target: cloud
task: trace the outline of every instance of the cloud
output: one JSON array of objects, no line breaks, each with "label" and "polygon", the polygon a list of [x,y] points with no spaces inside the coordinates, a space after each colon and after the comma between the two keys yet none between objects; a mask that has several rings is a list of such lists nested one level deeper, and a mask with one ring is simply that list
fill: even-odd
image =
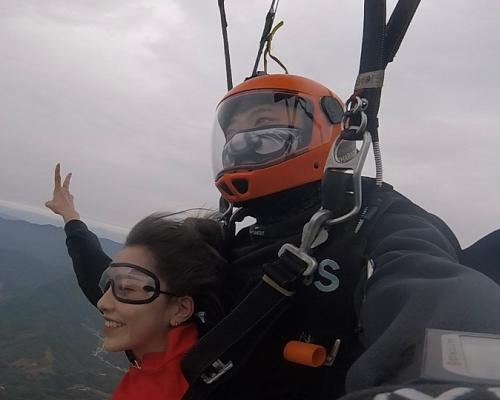
[{"label": "cloud", "polygon": [[[2,45],[0,51],[0,177],[3,200],[35,206],[43,204],[50,192],[52,168],[57,161],[74,173],[73,186],[82,215],[108,223],[129,226],[148,213],[159,209],[174,210],[197,206],[216,206],[218,196],[213,184],[210,163],[210,134],[215,106],[225,92],[226,85],[219,15],[216,2],[121,0],[79,0],[9,1],[0,5]],[[387,180],[420,204],[445,218],[466,244],[499,225],[500,212],[493,207],[499,194],[498,136],[495,131],[498,119],[499,66],[496,4],[495,0],[445,0],[437,2],[422,2],[394,63],[388,66],[380,113],[382,146]],[[273,40],[273,51],[293,72],[320,81],[345,98],[350,95],[358,69],[362,24],[362,2],[289,0],[280,4],[277,19],[286,21]],[[269,1],[226,2],[235,83],[240,82],[252,69]],[[271,63],[271,71],[280,72],[279,67]]]}]

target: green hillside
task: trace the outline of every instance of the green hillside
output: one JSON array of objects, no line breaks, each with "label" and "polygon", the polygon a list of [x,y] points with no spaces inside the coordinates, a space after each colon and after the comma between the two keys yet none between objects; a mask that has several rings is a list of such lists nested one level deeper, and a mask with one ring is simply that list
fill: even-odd
[{"label": "green hillside", "polygon": [[[102,325],[102,320],[97,310],[89,304],[78,288],[64,244],[64,234],[60,228],[4,220],[0,219],[0,336],[0,399],[87,399],[91,400],[108,398],[127,364],[124,354],[105,354],[99,348],[99,330]],[[112,242],[106,245],[114,252],[120,245]],[[4,235],[9,235],[9,239],[3,240]]]}]

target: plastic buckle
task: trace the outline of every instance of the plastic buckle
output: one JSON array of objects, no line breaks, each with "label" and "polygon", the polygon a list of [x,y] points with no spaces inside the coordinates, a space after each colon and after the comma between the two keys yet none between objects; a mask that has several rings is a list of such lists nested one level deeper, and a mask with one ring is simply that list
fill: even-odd
[{"label": "plastic buckle", "polygon": [[205,373],[201,375],[202,380],[208,385],[214,382],[227,372],[234,366],[232,361],[231,360],[226,363],[223,362],[219,359],[217,359],[212,365],[215,371],[208,374]]},{"label": "plastic buckle", "polygon": [[317,263],[315,259],[303,251],[292,244],[287,243],[282,246],[278,252],[278,256],[281,256],[286,250],[304,262],[307,266],[302,275],[307,276],[311,275],[315,271],[317,267]]}]

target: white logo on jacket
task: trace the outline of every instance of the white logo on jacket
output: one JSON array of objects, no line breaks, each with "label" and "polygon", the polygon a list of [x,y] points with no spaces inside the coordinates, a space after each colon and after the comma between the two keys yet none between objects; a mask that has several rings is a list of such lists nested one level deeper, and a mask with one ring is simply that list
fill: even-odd
[{"label": "white logo on jacket", "polygon": [[339,278],[333,273],[341,268],[336,261],[329,259],[324,259],[319,263],[317,271],[315,275],[305,280],[304,284],[308,286],[312,284],[320,291],[326,293],[335,291],[339,287],[340,283]]}]

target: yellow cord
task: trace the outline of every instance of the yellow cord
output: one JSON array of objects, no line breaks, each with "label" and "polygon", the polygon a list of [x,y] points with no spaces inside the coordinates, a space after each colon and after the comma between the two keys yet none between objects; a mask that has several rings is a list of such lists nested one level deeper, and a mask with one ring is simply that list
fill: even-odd
[{"label": "yellow cord", "polygon": [[280,21],[272,30],[269,34],[266,40],[266,48],[264,54],[264,71],[267,75],[267,55],[277,63],[284,70],[286,74],[288,74],[288,70],[285,66],[278,58],[271,54],[271,44],[273,37],[277,30],[283,26],[284,25],[284,21]]}]

